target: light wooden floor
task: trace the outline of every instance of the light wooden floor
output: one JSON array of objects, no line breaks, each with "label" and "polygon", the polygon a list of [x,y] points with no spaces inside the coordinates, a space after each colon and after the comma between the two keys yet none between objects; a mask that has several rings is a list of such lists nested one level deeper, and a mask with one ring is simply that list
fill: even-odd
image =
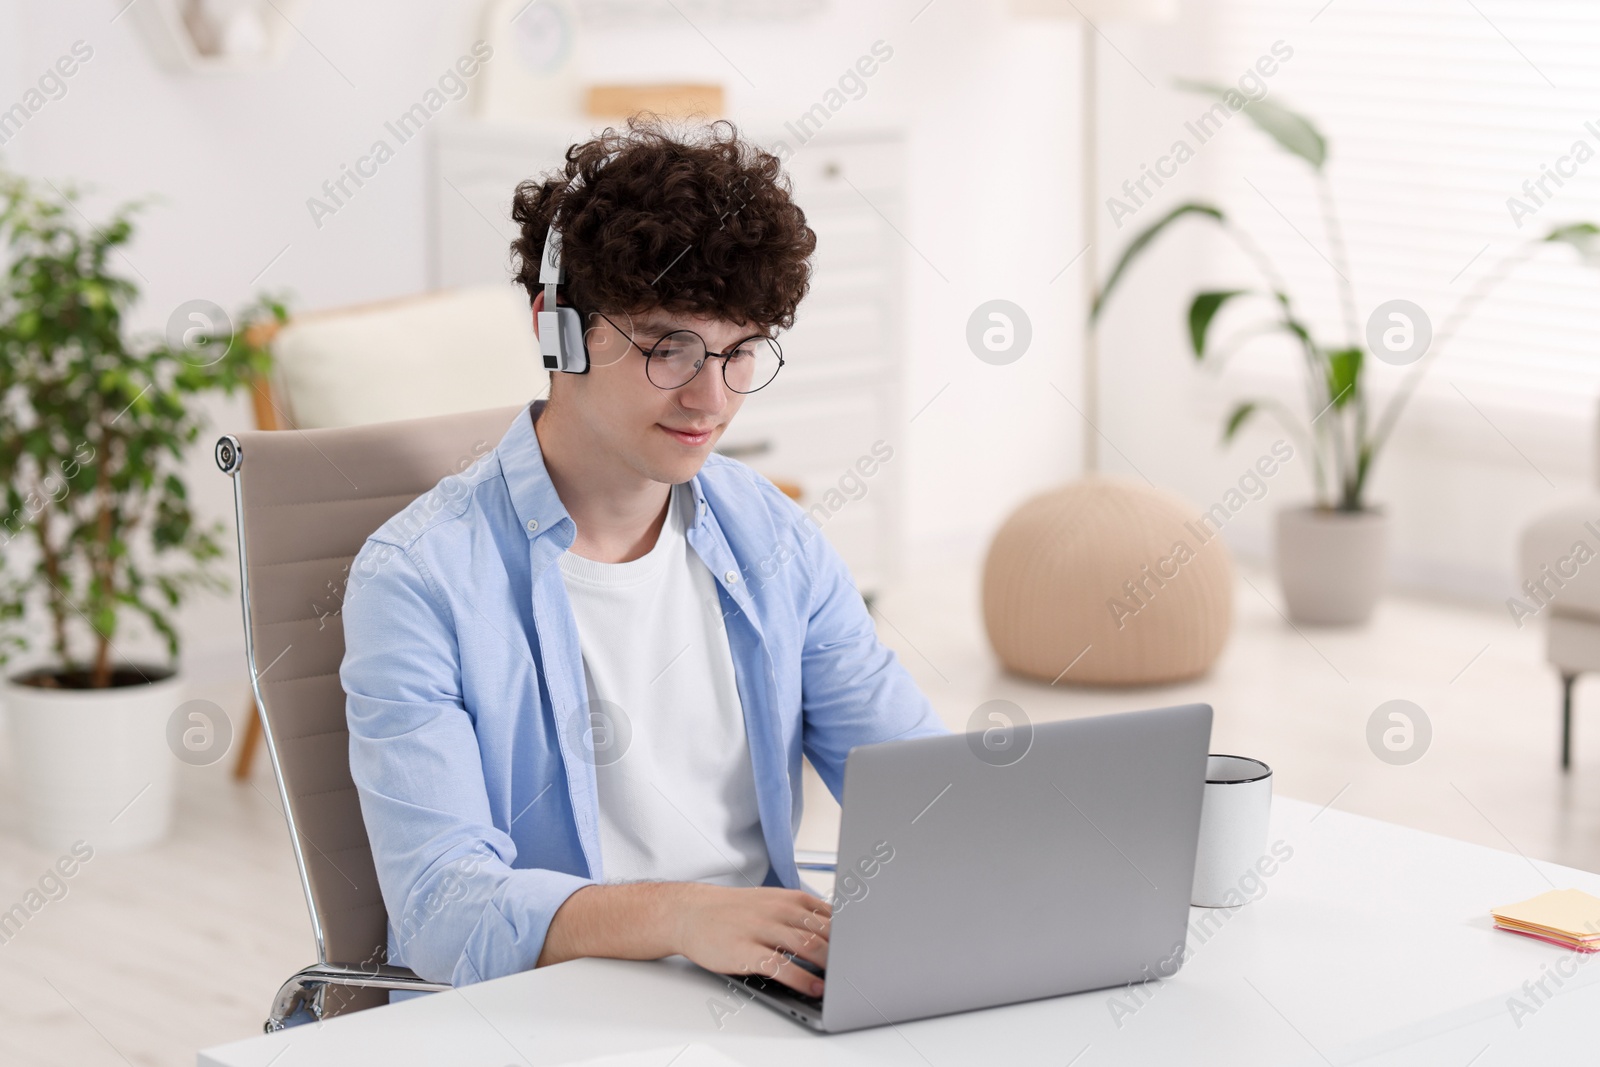
[{"label": "light wooden floor", "polygon": [[[998,674],[982,635],[973,572],[923,573],[881,600],[880,629],[950,724],[960,730],[977,704],[999,696],[1018,702],[1035,721],[1199,700],[1215,707],[1214,750],[1259,756],[1274,767],[1278,793],[1586,869],[1600,870],[1600,691],[1580,686],[1575,771],[1566,779],[1557,772],[1557,682],[1542,661],[1538,626],[1517,630],[1502,610],[1391,596],[1367,630],[1295,632],[1266,598],[1277,596],[1270,576],[1247,568],[1237,584],[1234,636],[1212,675],[1197,683],[1139,691],[1090,691],[1022,682]],[[58,1065],[188,1064],[198,1048],[257,1033],[278,982],[313,958],[308,924],[269,770],[262,761],[251,784],[234,785],[219,766],[181,769],[175,834],[160,846],[135,855],[98,855],[0,951],[0,1064]],[[1420,762],[1403,768],[1383,764],[1366,748],[1365,722],[1376,705],[1397,696],[1421,705],[1434,722],[1434,745]],[[7,755],[0,749],[0,910],[19,900],[56,859],[21,842]],[[801,847],[832,847],[838,810],[811,774]],[[198,689],[190,695],[239,707],[246,689],[242,680]]]}]

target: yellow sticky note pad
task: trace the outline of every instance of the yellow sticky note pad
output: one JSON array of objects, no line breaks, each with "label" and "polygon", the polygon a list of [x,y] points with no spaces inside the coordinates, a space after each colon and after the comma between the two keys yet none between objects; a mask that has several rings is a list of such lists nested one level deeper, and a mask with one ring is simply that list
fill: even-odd
[{"label": "yellow sticky note pad", "polygon": [[1492,909],[1491,914],[1494,918],[1517,926],[1554,931],[1572,938],[1586,941],[1600,939],[1600,899],[1581,890],[1570,888],[1550,891],[1521,902]]}]

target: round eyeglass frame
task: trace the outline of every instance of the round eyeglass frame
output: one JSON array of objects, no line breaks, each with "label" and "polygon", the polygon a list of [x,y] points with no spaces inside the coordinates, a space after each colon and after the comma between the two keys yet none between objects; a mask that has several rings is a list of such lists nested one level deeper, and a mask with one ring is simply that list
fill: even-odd
[{"label": "round eyeglass frame", "polygon": [[[634,341],[630,334],[623,330],[603,312],[593,311],[645,356],[647,361],[645,369],[647,378],[655,387],[664,391],[672,391],[686,386],[696,378],[709,357],[722,359],[722,374],[725,386],[729,391],[742,395],[749,395],[764,388],[775,380],[785,363],[781,347],[776,339],[762,334],[754,334],[740,340],[727,352],[714,352],[697,331],[684,328],[671,330],[664,334],[648,350]],[[664,339],[678,333],[687,333],[697,337],[706,354],[690,376],[678,385],[670,386],[658,385],[649,374],[649,360]],[[778,366],[773,375],[760,385],[748,391],[734,388],[726,377],[728,357],[740,346],[751,340],[761,340],[771,345],[778,358]]]}]

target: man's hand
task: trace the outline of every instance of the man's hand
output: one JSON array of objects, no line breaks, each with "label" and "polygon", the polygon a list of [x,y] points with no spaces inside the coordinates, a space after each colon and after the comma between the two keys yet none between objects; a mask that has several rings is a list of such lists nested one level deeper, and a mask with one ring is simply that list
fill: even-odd
[{"label": "man's hand", "polygon": [[732,974],[757,974],[780,982],[806,995],[822,996],[824,981],[791,959],[791,955],[825,969],[831,920],[831,905],[805,891],[771,887],[728,887],[699,883],[676,883],[677,927],[673,939],[679,953],[711,971]]},{"label": "man's hand", "polygon": [[643,882],[587,885],[572,893],[553,916],[536,967],[587,956],[653,960],[678,953],[709,970],[730,974],[757,974],[776,980],[806,995],[821,996],[824,982],[791,958],[790,954],[825,969],[832,906],[805,891],[768,887],[727,887],[695,882]]}]

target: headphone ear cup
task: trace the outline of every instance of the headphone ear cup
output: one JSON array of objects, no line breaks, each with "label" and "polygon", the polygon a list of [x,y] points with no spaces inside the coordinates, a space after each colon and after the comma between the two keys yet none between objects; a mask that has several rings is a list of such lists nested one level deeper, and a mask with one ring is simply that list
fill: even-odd
[{"label": "headphone ear cup", "polygon": [[589,360],[581,315],[577,310],[569,306],[562,306],[557,309],[559,320],[558,332],[561,339],[562,355],[560,370],[572,373],[586,373],[589,368]]}]

